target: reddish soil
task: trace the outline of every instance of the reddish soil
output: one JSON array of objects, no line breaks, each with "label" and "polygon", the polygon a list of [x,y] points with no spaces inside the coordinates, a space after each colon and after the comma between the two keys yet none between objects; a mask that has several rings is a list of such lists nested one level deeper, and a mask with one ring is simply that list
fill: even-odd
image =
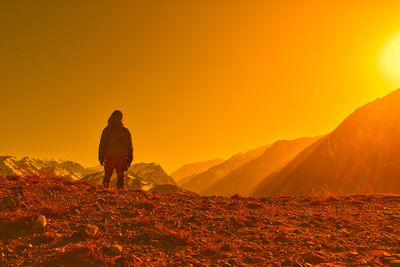
[{"label": "reddish soil", "polygon": [[[136,266],[185,265],[204,266],[208,265],[231,266],[257,265],[286,266],[335,266],[387,265],[400,257],[400,195],[317,196],[260,198],[190,196],[183,193],[167,194],[137,190],[114,191],[102,189],[93,185],[56,178],[45,179],[37,177],[24,178],[18,177],[8,177],[0,179],[0,266],[114,266]],[[39,214],[47,217],[47,224],[42,230],[33,223]],[[122,253],[114,252],[109,247],[114,244],[122,245]],[[93,228],[84,229],[87,224],[97,226],[99,231],[93,236]]]}]

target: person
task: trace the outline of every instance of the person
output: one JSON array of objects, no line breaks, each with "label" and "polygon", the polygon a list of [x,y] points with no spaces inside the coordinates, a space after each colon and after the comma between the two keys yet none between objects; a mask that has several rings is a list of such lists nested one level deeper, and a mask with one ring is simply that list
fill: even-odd
[{"label": "person", "polygon": [[103,130],[100,141],[99,150],[99,160],[101,165],[104,166],[105,172],[103,183],[104,188],[110,188],[110,181],[115,168],[117,175],[117,189],[124,189],[125,172],[130,166],[133,160],[133,149],[131,133],[123,124],[123,115],[121,111],[115,110],[108,119],[108,126]]}]

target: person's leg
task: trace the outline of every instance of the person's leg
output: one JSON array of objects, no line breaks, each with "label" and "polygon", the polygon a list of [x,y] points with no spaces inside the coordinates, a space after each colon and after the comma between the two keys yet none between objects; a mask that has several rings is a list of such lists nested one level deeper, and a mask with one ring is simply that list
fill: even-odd
[{"label": "person's leg", "polygon": [[125,177],[125,173],[127,165],[126,159],[125,157],[121,157],[118,161],[118,163],[116,167],[117,177],[117,188],[119,189],[123,189],[125,185],[124,186]]},{"label": "person's leg", "polygon": [[107,160],[105,164],[105,173],[103,181],[103,187],[109,189],[110,187],[110,182],[113,172],[114,168],[115,168],[110,160]]},{"label": "person's leg", "polygon": [[117,188],[120,189],[124,189],[125,172],[126,171],[118,171],[117,174]]}]

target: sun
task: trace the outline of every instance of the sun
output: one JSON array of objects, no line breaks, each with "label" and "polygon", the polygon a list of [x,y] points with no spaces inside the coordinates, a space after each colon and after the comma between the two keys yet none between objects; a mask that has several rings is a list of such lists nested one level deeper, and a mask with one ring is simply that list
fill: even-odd
[{"label": "sun", "polygon": [[400,82],[400,32],[399,32],[387,41],[387,42],[383,48],[380,60],[381,67],[384,72],[388,77],[396,82]]}]

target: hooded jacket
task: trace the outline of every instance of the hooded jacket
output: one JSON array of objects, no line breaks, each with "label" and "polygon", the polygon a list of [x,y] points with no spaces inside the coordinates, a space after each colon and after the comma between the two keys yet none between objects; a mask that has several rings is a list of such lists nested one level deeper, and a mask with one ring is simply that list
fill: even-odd
[{"label": "hooded jacket", "polygon": [[128,163],[131,163],[133,159],[133,150],[132,139],[130,131],[123,125],[122,120],[122,114],[119,116],[114,116],[114,114],[108,119],[108,126],[103,130],[100,141],[99,150],[99,160],[102,164],[107,157],[118,156],[126,156]]}]

